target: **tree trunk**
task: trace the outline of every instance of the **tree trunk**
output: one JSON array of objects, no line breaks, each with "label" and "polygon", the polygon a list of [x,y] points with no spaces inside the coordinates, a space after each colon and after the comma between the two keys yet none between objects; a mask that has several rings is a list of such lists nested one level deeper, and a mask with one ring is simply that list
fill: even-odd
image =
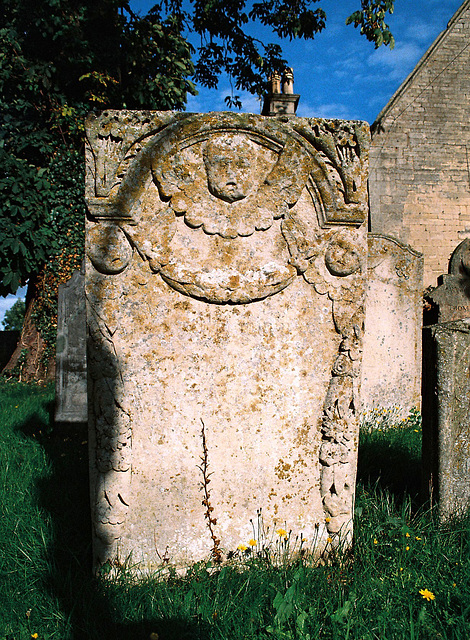
[{"label": "tree trunk", "polygon": [[3,374],[9,376],[16,378],[20,381],[25,382],[45,382],[53,380],[55,375],[55,362],[54,358],[50,358],[48,362],[44,363],[44,354],[45,344],[39,333],[32,319],[32,315],[35,309],[37,289],[36,280],[29,282],[26,297],[26,311],[23,326],[18,344],[9,361],[3,369]]}]

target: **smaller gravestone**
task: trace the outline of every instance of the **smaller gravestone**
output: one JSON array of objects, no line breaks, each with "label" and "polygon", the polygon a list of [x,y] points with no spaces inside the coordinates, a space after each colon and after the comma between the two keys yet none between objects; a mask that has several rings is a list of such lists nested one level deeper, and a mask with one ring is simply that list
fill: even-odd
[{"label": "smaller gravestone", "polygon": [[426,296],[431,303],[437,306],[438,316],[437,320],[439,323],[465,319],[470,318],[470,239],[466,239],[456,248],[451,257],[449,265],[449,274],[444,275],[439,278],[439,286]]},{"label": "smaller gravestone", "polygon": [[9,361],[17,345],[19,339],[20,333],[19,331],[12,331],[0,331],[0,371],[4,368]]},{"label": "smaller gravestone", "polygon": [[86,329],[85,308],[84,269],[74,272],[70,280],[59,286],[56,358],[56,407],[55,422],[75,423],[87,422],[87,382],[86,359]]},{"label": "smaller gravestone", "polygon": [[455,249],[450,261],[449,274],[440,278],[441,284],[427,296],[437,307],[439,323],[423,328],[423,462],[426,490],[431,499],[438,501],[439,518],[443,521],[465,514],[470,506],[470,299],[470,242],[466,240]]},{"label": "smaller gravestone", "polygon": [[421,407],[421,344],[423,256],[418,252],[389,236],[368,233],[368,274],[366,292],[366,307],[362,381],[363,408],[365,412],[385,408],[395,410],[393,415],[406,416],[413,407]]}]

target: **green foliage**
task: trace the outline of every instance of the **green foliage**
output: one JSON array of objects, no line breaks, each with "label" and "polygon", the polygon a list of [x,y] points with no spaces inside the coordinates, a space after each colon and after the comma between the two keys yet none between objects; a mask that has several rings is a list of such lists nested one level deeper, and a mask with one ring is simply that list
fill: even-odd
[{"label": "green foliage", "polygon": [[[326,15],[321,8],[312,8],[319,0],[265,0],[248,4],[243,0],[195,0],[187,12],[182,0],[161,0],[142,18],[131,11],[128,0],[44,0],[0,0],[0,10],[3,20],[0,29],[0,296],[13,293],[28,280],[36,289],[38,298],[33,317],[47,346],[46,359],[53,352],[57,288],[79,264],[83,254],[83,218],[85,209],[82,189],[83,119],[90,108],[184,109],[187,94],[197,94],[191,78],[205,87],[215,87],[222,72],[228,73],[235,87],[256,94],[263,93],[267,76],[272,70],[286,67],[279,44],[262,42],[249,34],[254,23],[270,28],[276,38],[312,38],[324,28]],[[362,9],[351,17],[366,36],[377,44],[393,43],[383,16],[394,7],[391,0],[384,2],[362,2]],[[196,52],[185,36],[189,32],[199,34],[201,43]],[[240,106],[238,96],[228,96],[228,105]]]},{"label": "green foliage", "polygon": [[393,50],[395,42],[394,38],[385,21],[386,15],[388,13],[392,14],[394,9],[395,0],[362,0],[362,10],[354,12],[346,21],[347,25],[353,23],[356,28],[360,26],[361,35],[365,35],[368,40],[374,43],[376,48],[380,47],[382,44],[390,46]]},{"label": "green foliage", "polygon": [[[37,637],[43,639],[133,640],[137,638],[189,638],[209,640],[392,640],[428,639],[467,640],[470,620],[470,522],[467,518],[439,526],[432,512],[415,507],[408,493],[396,494],[383,487],[380,475],[358,482],[353,549],[340,553],[326,564],[314,566],[300,558],[297,562],[272,563],[267,557],[251,554],[223,566],[201,563],[189,567],[184,576],[165,566],[160,573],[134,578],[130,573],[132,559],[110,577],[98,579],[91,578],[89,544],[90,537],[85,436],[79,432],[51,430],[50,413],[53,403],[53,388],[0,382],[0,640]],[[359,457],[364,453],[364,444],[389,440],[391,452],[395,443],[408,450],[408,458],[414,461],[421,439],[416,411],[409,419],[383,429],[363,427]],[[397,477],[404,469],[395,469]]]},{"label": "green foliage", "polygon": [[2,320],[3,329],[7,331],[21,331],[23,323],[25,312],[25,301],[22,299],[18,299],[13,305],[12,307],[5,312],[3,322]]}]

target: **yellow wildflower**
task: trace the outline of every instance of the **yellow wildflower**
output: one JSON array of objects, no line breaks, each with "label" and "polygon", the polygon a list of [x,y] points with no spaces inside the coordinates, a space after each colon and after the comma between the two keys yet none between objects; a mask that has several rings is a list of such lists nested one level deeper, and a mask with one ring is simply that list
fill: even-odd
[{"label": "yellow wildflower", "polygon": [[248,543],[249,545],[253,547],[257,545],[257,541],[254,539],[250,539]]},{"label": "yellow wildflower", "polygon": [[33,639],[37,639],[38,637],[38,633],[33,633],[35,634],[31,634],[31,638]]},{"label": "yellow wildflower", "polygon": [[247,550],[247,546],[242,543],[238,545],[237,549],[241,551],[245,551]]},{"label": "yellow wildflower", "polygon": [[431,601],[435,599],[435,595],[429,590],[426,588],[427,589],[422,589],[418,592],[422,595],[422,597],[428,601]]},{"label": "yellow wildflower", "polygon": [[374,545],[378,544],[378,542],[376,538],[374,538],[374,542],[373,540]]},{"label": "yellow wildflower", "polygon": [[408,546],[406,546],[405,549],[407,551],[409,551],[410,547]]},{"label": "yellow wildflower", "polygon": [[409,531],[408,533],[407,531],[405,535],[408,539],[410,536]]},{"label": "yellow wildflower", "polygon": [[327,543],[332,543],[332,538],[330,537],[327,538]]},{"label": "yellow wildflower", "polygon": [[400,567],[400,571],[403,571],[403,567]]},{"label": "yellow wildflower", "polygon": [[328,523],[332,520],[331,519],[330,517],[326,517],[325,520],[326,523]]},{"label": "yellow wildflower", "polygon": [[279,528],[281,529],[276,530],[276,532],[280,537],[287,538],[287,531],[285,529]]},{"label": "yellow wildflower", "polygon": [[422,539],[421,537],[416,536],[416,540],[419,541],[423,540]]}]

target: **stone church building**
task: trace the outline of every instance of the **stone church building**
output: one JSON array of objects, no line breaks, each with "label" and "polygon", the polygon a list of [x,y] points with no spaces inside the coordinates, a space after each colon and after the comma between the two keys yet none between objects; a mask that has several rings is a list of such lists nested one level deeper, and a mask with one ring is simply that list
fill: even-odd
[{"label": "stone church building", "polygon": [[390,234],[424,254],[424,286],[436,285],[438,275],[446,273],[451,253],[462,240],[470,236],[470,0],[466,0],[448,23],[447,28],[435,41],[381,112],[372,127],[372,144],[370,158],[370,230],[374,233]]}]

